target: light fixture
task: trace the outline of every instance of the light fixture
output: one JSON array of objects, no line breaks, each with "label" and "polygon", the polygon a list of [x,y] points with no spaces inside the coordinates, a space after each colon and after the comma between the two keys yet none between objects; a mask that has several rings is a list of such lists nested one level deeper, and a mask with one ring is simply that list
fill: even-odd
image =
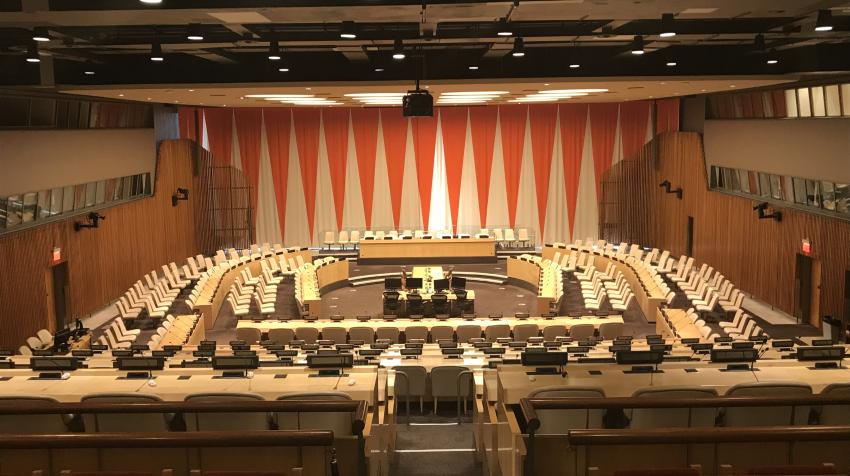
[{"label": "light fixture", "polygon": [[161,4],[162,2],[162,0],[140,0],[141,3],[148,4]]},{"label": "light fixture", "polygon": [[179,201],[183,200],[188,201],[189,197],[189,190],[186,188],[177,188],[176,192],[172,196],[172,207],[176,207]]},{"label": "light fixture", "polygon": [[384,68],[376,67],[378,68],[374,68],[374,72],[383,72],[384,70]]},{"label": "light fixture", "polygon": [[204,40],[204,38],[201,27],[201,23],[190,23],[187,28],[187,39],[193,41],[200,41]]},{"label": "light fixture", "polygon": [[815,27],[815,31],[824,32],[833,31],[833,26],[832,15],[831,10],[825,9],[823,10],[819,10]]},{"label": "light fixture", "polygon": [[468,66],[468,69],[471,70],[478,70],[479,68],[479,67],[475,65],[472,65]]},{"label": "light fixture", "polygon": [[156,62],[160,62],[164,61],[164,57],[162,51],[160,43],[157,42],[152,44],[151,49],[150,56],[150,60]]},{"label": "light fixture", "polygon": [[340,37],[344,39],[353,39],[357,38],[355,23],[352,21],[343,21],[341,25]]},{"label": "light fixture", "polygon": [[662,30],[659,37],[668,38],[677,35],[673,27],[674,19],[674,15],[671,13],[662,14],[661,27]]},{"label": "light fixture", "polygon": [[279,73],[280,72],[289,72],[290,70],[290,68],[285,66],[278,68]]},{"label": "light fixture", "polygon": [[405,58],[405,54],[403,50],[403,43],[401,39],[395,39],[394,42],[394,50],[392,56],[393,59],[397,60],[401,60]]},{"label": "light fixture", "polygon": [[775,50],[771,50],[768,55],[766,59],[766,64],[770,65],[774,65],[778,63],[780,61],[776,58],[775,54]]},{"label": "light fixture", "polygon": [[644,46],[644,41],[642,35],[636,35],[633,40],[630,47],[631,53],[635,55],[642,55],[645,53]]},{"label": "light fixture", "polygon": [[88,75],[95,75],[95,71],[93,70],[87,70],[83,72],[85,73],[83,74]]},{"label": "light fixture", "polygon": [[277,40],[271,40],[269,46],[268,59],[274,61],[280,60],[281,58],[279,45]]},{"label": "light fixture", "polygon": [[522,37],[517,37],[514,42],[514,45],[511,51],[511,55],[515,57],[524,57],[525,55],[524,41]]},{"label": "light fixture", "polygon": [[32,63],[36,63],[40,62],[39,52],[38,51],[38,47],[36,43],[33,43],[28,46],[27,52],[26,61]]},{"label": "light fixture", "polygon": [[85,228],[98,228],[100,219],[105,221],[106,217],[95,212],[90,212],[86,217],[88,222],[74,222],[74,231],[78,232]]},{"label": "light fixture", "polygon": [[571,63],[569,66],[569,68],[573,69],[577,69],[580,68],[580,64],[578,63]]},{"label": "light fixture", "polygon": [[39,42],[49,42],[50,40],[48,29],[44,27],[36,27],[33,29],[32,40]]},{"label": "light fixture", "polygon": [[677,62],[673,61],[668,61],[666,64],[666,66],[670,67],[674,67],[677,66]]},{"label": "light fixture", "polygon": [[510,23],[508,22],[506,18],[502,18],[499,23],[497,31],[497,35],[506,37],[513,35],[513,31],[510,27]]},{"label": "light fixture", "polygon": [[759,219],[772,219],[778,222],[782,222],[782,217],[783,215],[781,211],[774,210],[774,212],[769,214],[766,211],[769,205],[767,202],[762,202],[753,207],[753,211],[757,211],[757,215]]},{"label": "light fixture", "polygon": [[670,180],[665,180],[658,185],[664,189],[666,193],[671,194],[675,194],[678,199],[682,200],[683,191],[681,187],[674,189],[670,188],[672,187]]}]

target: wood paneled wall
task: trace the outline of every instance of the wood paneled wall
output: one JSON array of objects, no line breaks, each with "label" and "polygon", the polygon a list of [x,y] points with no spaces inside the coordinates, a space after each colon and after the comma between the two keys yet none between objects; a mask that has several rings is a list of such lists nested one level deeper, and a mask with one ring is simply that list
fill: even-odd
[{"label": "wood paneled wall", "polygon": [[[210,233],[205,231],[209,225],[196,218],[204,204],[204,194],[199,180],[193,172],[194,143],[187,140],[161,142],[159,149],[154,196],[103,210],[101,214],[106,216],[97,229],[85,229],[75,233],[72,223],[85,217],[80,216],[0,237],[0,348],[16,348],[39,329],[53,327],[50,281],[51,253],[54,247],[59,247],[69,268],[71,312],[72,317],[86,316],[113,301],[146,273],[172,261],[181,262],[188,256],[209,250]],[[179,201],[177,207],[172,206],[171,197],[178,187],[190,188],[190,201]]]},{"label": "wood paneled wall", "polygon": [[[677,256],[686,252],[688,216],[694,218],[693,255],[698,263],[706,262],[719,270],[737,286],[789,314],[793,314],[795,302],[795,276],[796,256],[804,238],[811,240],[813,248],[812,258],[822,262],[821,314],[850,319],[846,314],[844,299],[844,272],[850,268],[850,223],[792,209],[782,209],[783,221],[759,220],[753,208],[757,201],[709,190],[705,169],[701,136],[695,133],[673,132],[662,135],[647,145],[635,159],[620,162],[603,179],[603,196],[600,219],[601,235],[611,242],[629,241],[669,250]],[[684,188],[683,200],[665,192],[658,184],[668,179],[674,188]]]}]

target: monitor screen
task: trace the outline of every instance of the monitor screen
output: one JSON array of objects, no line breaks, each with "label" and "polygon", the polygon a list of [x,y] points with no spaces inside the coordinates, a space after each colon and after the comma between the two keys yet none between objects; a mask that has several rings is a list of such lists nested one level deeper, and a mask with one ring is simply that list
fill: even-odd
[{"label": "monitor screen", "polygon": [[34,371],[68,371],[77,369],[79,364],[78,359],[65,357],[32,357],[30,360],[30,368]]},{"label": "monitor screen", "polygon": [[212,363],[213,369],[220,370],[250,370],[258,368],[259,364],[259,358],[256,356],[218,356],[213,358]]},{"label": "monitor screen", "polygon": [[436,279],[433,283],[436,292],[440,292],[445,291],[449,289],[449,283],[447,279]]},{"label": "monitor screen", "polygon": [[162,357],[164,358],[173,357],[175,353],[171,351],[163,350],[155,350],[151,352],[151,353],[153,357]]},{"label": "monitor screen", "polygon": [[711,362],[716,363],[752,363],[756,361],[759,353],[754,349],[712,349],[711,354]]},{"label": "monitor screen", "polygon": [[138,351],[146,351],[150,350],[148,345],[146,344],[132,344],[130,347],[131,350]]},{"label": "monitor screen", "polygon": [[122,357],[117,359],[117,369],[124,371],[144,371],[163,370],[164,366],[164,359],[160,357]]},{"label": "monitor screen", "polygon": [[381,343],[381,344],[376,343],[372,343],[371,345],[370,343],[370,348],[375,349],[379,349],[384,350],[389,348],[390,346],[390,344]]},{"label": "monitor screen", "polygon": [[415,356],[422,355],[422,348],[404,348],[400,350],[401,355],[408,356]]},{"label": "monitor screen", "polygon": [[663,352],[649,350],[651,351],[628,351],[616,353],[616,363],[622,365],[656,365],[661,363],[663,359]]},{"label": "monitor screen", "polygon": [[734,349],[750,349],[754,348],[754,342],[744,341],[740,341],[738,342],[734,342],[731,344],[731,348]]},{"label": "monitor screen", "polygon": [[239,357],[246,357],[257,356],[256,351],[250,350],[234,350],[232,355]]},{"label": "monitor screen", "polygon": [[485,355],[497,355],[504,354],[506,350],[504,347],[490,347],[486,348],[483,348],[482,351]]},{"label": "monitor screen", "polygon": [[163,350],[171,352],[177,352],[182,351],[182,345],[166,345],[162,347],[162,351]]},{"label": "monitor screen", "polygon": [[349,368],[353,366],[353,354],[339,354],[335,355],[307,355],[307,364],[310,369],[320,369],[331,368],[335,369],[342,368]]},{"label": "monitor screen", "polygon": [[406,342],[404,345],[405,348],[415,348],[422,349],[424,344],[422,343],[416,342],[418,343],[410,342]]},{"label": "monitor screen", "polygon": [[234,351],[246,351],[250,350],[250,346],[246,344],[235,344],[231,345],[231,350]]},{"label": "monitor screen", "polygon": [[521,363],[525,366],[563,366],[567,364],[568,360],[568,352],[523,352],[521,355]]},{"label": "monitor screen", "polygon": [[442,348],[441,350],[443,355],[461,355],[463,354],[465,349],[463,348]]},{"label": "monitor screen", "polygon": [[732,337],[725,336],[723,337],[716,337],[714,340],[715,343],[728,343],[732,342]]},{"label": "monitor screen", "polygon": [[359,349],[358,351],[359,355],[364,356],[379,356],[383,353],[381,349]]},{"label": "monitor screen", "polygon": [[827,361],[842,360],[845,355],[845,348],[842,346],[832,346],[828,347],[824,346],[812,346],[810,347],[799,347],[797,350],[797,359],[800,361]]},{"label": "monitor screen", "polygon": [[458,347],[458,343],[450,340],[441,340],[438,342],[439,348],[443,349],[448,348],[456,348]]},{"label": "monitor screen", "polygon": [[453,276],[451,282],[451,284],[452,288],[457,289],[465,289],[467,280],[463,277]]},{"label": "monitor screen", "polygon": [[689,345],[691,346],[689,347],[695,352],[712,350],[714,345],[713,343],[697,343]]},{"label": "monitor screen", "polygon": [[695,344],[700,342],[700,338],[682,338],[681,341],[682,344],[685,345]]},{"label": "monitor screen", "polygon": [[784,339],[786,340],[775,340],[771,342],[771,346],[774,348],[790,348],[794,347],[794,341],[789,339]]},{"label": "monitor screen", "polygon": [[32,355],[35,356],[45,357],[52,356],[54,352],[50,349],[33,349],[32,351]]},{"label": "monitor screen", "polygon": [[198,344],[201,346],[214,346],[216,345],[216,341],[214,340],[203,340]]},{"label": "monitor screen", "polygon": [[355,348],[356,347],[352,344],[336,344],[335,347],[338,351],[343,350],[351,350]]},{"label": "monitor screen", "polygon": [[628,351],[632,350],[631,349],[631,345],[629,344],[617,344],[609,346],[609,352],[614,353]]},{"label": "monitor screen", "polygon": [[814,339],[812,342],[812,346],[832,346],[833,344],[832,340],[830,339]]},{"label": "monitor screen", "polygon": [[74,357],[88,357],[93,356],[93,351],[89,349],[76,349],[71,351],[71,355]]},{"label": "monitor screen", "polygon": [[113,357],[131,357],[135,355],[135,352],[131,350],[127,349],[112,349],[111,353]]},{"label": "monitor screen", "polygon": [[416,278],[412,277],[406,279],[406,288],[409,289],[421,289],[423,286],[423,279],[421,278]]},{"label": "monitor screen", "polygon": [[401,277],[389,277],[384,279],[384,289],[401,289]]},{"label": "monitor screen", "polygon": [[571,354],[585,354],[590,351],[591,348],[586,346],[570,346],[572,347],[567,347],[567,352]]},{"label": "monitor screen", "polygon": [[193,356],[196,357],[211,357],[215,356],[215,350],[198,350],[193,352]]}]

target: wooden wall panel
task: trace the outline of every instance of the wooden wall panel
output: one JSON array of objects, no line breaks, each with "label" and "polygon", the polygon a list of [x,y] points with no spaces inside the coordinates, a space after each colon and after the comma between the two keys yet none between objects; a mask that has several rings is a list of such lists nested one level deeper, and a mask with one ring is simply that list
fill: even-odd
[{"label": "wooden wall panel", "polygon": [[[113,301],[146,273],[172,261],[182,261],[188,256],[207,250],[209,238],[206,222],[194,219],[203,202],[200,180],[193,175],[193,161],[194,143],[186,140],[162,142],[159,148],[154,196],[100,211],[107,218],[100,222],[99,228],[74,231],[73,222],[83,217],[76,217],[0,237],[0,348],[16,348],[41,328],[52,329],[47,274],[51,266],[51,252],[54,247],[60,247],[69,269],[72,317],[86,316]],[[190,188],[190,201],[179,201],[177,207],[172,207],[171,196],[178,187]]]},{"label": "wooden wall panel", "polygon": [[[662,135],[643,149],[637,159],[618,163],[602,181],[607,203],[600,218],[601,234],[610,241],[628,241],[670,250],[677,256],[686,252],[688,216],[694,217],[694,257],[700,263],[705,262],[718,269],[740,288],[792,315],[794,310],[796,256],[805,237],[812,241],[812,257],[822,262],[821,314],[850,319],[844,307],[844,272],[850,268],[850,223],[793,209],[782,209],[784,221],[759,220],[753,208],[758,201],[709,190],[700,134],[673,132]],[[682,187],[685,193],[681,201],[658,186],[664,180],[670,180],[673,188]]]}]

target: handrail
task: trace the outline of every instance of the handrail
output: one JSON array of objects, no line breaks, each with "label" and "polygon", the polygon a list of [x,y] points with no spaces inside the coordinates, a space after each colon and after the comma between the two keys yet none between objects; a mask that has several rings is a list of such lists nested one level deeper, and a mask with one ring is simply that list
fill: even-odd
[{"label": "handrail", "polygon": [[75,448],[164,448],[187,447],[244,447],[267,446],[333,446],[334,432],[327,430],[256,430],[235,432],[229,431],[164,432],[103,433],[24,434],[0,434],[0,449],[42,449]]},{"label": "handrail", "polygon": [[760,427],[662,428],[639,430],[571,430],[564,435],[568,440],[568,445],[609,445],[632,444],[678,444],[756,442],[810,441],[850,441],[850,426],[810,426],[768,426]]},{"label": "handrail", "polygon": [[607,398],[520,398],[520,407],[529,428],[533,431],[539,428],[540,424],[536,410],[601,409],[646,408],[715,408],[738,407],[791,406],[814,405],[850,405],[850,397],[845,396],[817,395],[794,397],[719,397],[686,399],[678,398],[613,397]]}]

